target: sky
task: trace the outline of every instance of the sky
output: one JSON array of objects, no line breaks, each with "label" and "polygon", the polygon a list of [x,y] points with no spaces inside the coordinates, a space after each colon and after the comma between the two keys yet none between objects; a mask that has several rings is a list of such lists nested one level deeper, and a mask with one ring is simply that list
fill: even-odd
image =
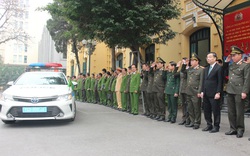
[{"label": "sky", "polygon": [[52,0],[29,0],[30,8],[30,15],[29,30],[34,38],[33,39],[37,42],[41,41],[42,33],[44,26],[46,26],[46,22],[50,17],[50,16],[47,12],[43,11],[36,11],[37,8],[45,6],[49,3],[51,3],[54,1]]}]

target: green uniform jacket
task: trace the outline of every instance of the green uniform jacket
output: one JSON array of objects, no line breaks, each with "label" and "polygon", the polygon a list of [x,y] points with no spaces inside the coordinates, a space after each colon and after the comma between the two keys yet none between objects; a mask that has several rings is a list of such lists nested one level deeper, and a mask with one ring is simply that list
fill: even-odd
[{"label": "green uniform jacket", "polygon": [[101,85],[101,90],[103,90],[105,86],[106,79],[107,78],[103,76],[100,80],[101,82],[100,81]]},{"label": "green uniform jacket", "polygon": [[124,93],[124,92],[126,89],[128,77],[128,75],[124,75],[122,78],[121,89],[120,87],[120,92]]},{"label": "green uniform jacket", "polygon": [[95,78],[91,78],[91,84],[90,89],[94,91],[95,85],[95,81],[96,79]]},{"label": "green uniform jacket", "polygon": [[111,79],[112,78],[108,77],[107,76],[106,81],[104,85],[104,87],[105,91],[109,91],[109,86]]},{"label": "green uniform jacket", "polygon": [[80,77],[77,81],[77,90],[82,90],[83,84],[83,79],[81,78]]},{"label": "green uniform jacket", "polygon": [[137,91],[137,93],[139,93],[140,81],[140,74],[138,73],[132,73],[131,76],[130,84],[130,88],[129,92],[133,93],[133,92]]},{"label": "green uniform jacket", "polygon": [[111,88],[111,91],[114,92],[115,91],[116,81],[117,80],[116,76],[113,80]]},{"label": "green uniform jacket", "polygon": [[85,87],[84,85],[85,90],[89,89],[91,86],[91,78],[89,77],[87,79],[86,77],[85,83]]},{"label": "green uniform jacket", "polygon": [[97,88],[99,92],[101,90],[102,78],[103,77],[101,77],[98,82]]},{"label": "green uniform jacket", "polygon": [[168,94],[179,94],[179,89],[180,79],[179,77],[175,77],[175,72],[170,72],[166,71],[166,79],[167,77],[166,82],[165,93]]}]

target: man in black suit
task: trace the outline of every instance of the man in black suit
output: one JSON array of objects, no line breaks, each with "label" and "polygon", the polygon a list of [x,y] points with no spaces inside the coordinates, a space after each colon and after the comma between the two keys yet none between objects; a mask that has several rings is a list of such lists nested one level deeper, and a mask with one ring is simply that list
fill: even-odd
[{"label": "man in black suit", "polygon": [[[201,97],[203,98],[204,112],[205,119],[207,123],[207,127],[201,130],[204,131],[208,131],[211,133],[219,132],[221,115],[220,112],[220,100],[221,96],[220,95],[222,91],[222,85],[223,81],[222,72],[222,67],[216,63],[217,57],[216,53],[212,52],[210,52],[207,56],[207,61],[209,65],[205,68],[204,73],[204,74]],[[213,112],[214,122],[213,124],[212,116]]]}]

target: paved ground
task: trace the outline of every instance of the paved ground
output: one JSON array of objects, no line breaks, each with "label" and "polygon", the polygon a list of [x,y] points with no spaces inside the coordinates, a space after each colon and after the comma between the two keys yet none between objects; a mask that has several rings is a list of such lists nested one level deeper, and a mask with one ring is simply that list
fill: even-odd
[{"label": "paved ground", "polygon": [[[221,156],[225,155],[230,156],[250,156],[250,151],[248,137],[250,137],[250,119],[246,117],[246,132],[243,138],[239,139],[234,136],[229,136],[223,135],[228,128],[227,114],[222,114],[222,119],[221,130],[219,133],[211,134],[207,132],[202,132],[201,129],[195,130],[176,124],[155,121],[147,118],[141,115],[135,116],[100,105],[83,103],[77,103],[78,108],[76,122],[65,122],[33,121],[19,122],[14,125],[6,125],[0,122],[0,155],[9,156],[17,155],[22,156],[65,156],[69,155],[90,156],[139,156],[143,155],[150,156],[190,156],[188,155],[196,156],[200,155],[207,156]],[[202,118],[203,123],[200,127],[206,127]],[[177,122],[181,121],[179,116]]]}]

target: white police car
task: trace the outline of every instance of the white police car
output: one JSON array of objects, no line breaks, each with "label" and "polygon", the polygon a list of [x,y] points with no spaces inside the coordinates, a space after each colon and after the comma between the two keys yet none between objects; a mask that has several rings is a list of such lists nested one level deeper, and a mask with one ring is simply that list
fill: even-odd
[{"label": "white police car", "polygon": [[26,72],[19,77],[15,82],[7,83],[11,86],[3,92],[0,98],[0,118],[3,122],[7,124],[14,123],[19,120],[61,120],[66,119],[74,122],[76,115],[76,108],[75,99],[72,95],[72,89],[68,86],[68,82],[63,72]]}]

